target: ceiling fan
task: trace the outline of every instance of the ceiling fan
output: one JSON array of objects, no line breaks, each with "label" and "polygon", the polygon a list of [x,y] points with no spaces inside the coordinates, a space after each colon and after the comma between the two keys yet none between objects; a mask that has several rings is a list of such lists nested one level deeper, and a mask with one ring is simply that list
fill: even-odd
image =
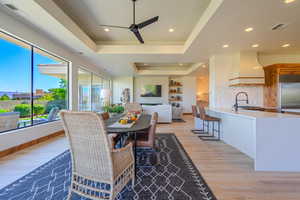
[{"label": "ceiling fan", "polygon": [[128,27],[121,26],[107,25],[99,25],[99,26],[115,28],[119,28],[128,29],[132,32],[133,32],[136,37],[139,41],[140,43],[144,43],[144,41],[139,31],[141,29],[149,25],[158,21],[159,17],[159,16],[154,17],[138,24],[136,24],[135,14],[135,4],[137,0],[132,0],[133,2],[133,24],[132,24]]}]

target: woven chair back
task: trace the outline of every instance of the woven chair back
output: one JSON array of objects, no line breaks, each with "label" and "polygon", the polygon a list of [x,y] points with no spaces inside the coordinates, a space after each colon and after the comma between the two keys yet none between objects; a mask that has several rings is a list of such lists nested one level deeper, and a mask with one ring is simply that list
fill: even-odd
[{"label": "woven chair back", "polygon": [[71,152],[72,160],[73,173],[77,175],[99,181],[106,182],[112,181],[113,174],[112,157],[112,149],[110,144],[108,138],[104,123],[101,115],[91,112],[84,112],[64,111],[60,112],[66,134],[69,140],[70,148]]}]

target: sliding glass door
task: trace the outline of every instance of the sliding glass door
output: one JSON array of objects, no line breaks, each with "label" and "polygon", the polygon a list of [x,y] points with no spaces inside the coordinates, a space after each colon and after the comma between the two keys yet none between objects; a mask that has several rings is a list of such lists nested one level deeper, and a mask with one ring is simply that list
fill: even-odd
[{"label": "sliding glass door", "polygon": [[103,79],[100,77],[94,74],[93,73],[92,84],[92,111],[98,112],[102,111],[102,106],[101,91],[103,87]]},{"label": "sliding glass door", "polygon": [[103,100],[101,96],[101,90],[104,88],[110,89],[110,81],[102,78],[99,76],[84,69],[80,68],[79,67],[78,74],[78,94],[79,110],[82,111],[87,111],[102,112],[103,110]]},{"label": "sliding glass door", "polygon": [[79,100],[78,98],[79,106],[79,110],[82,111],[90,111],[91,109],[91,88],[92,74],[86,70],[80,69],[78,71],[78,88]]}]

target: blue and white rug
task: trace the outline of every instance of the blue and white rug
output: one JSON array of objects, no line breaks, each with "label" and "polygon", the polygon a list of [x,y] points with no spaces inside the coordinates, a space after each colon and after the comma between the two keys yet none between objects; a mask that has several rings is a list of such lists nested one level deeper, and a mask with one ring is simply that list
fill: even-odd
[{"label": "blue and white rug", "polygon": [[[208,186],[174,134],[158,134],[156,142],[157,152],[155,152],[155,165],[151,167],[137,167],[137,176],[134,188],[129,184],[119,195],[116,199],[123,200],[201,200],[216,200]],[[65,200],[67,196],[70,183],[70,175],[71,171],[70,154],[68,150],[30,173],[11,184],[0,190],[0,200]],[[153,156],[146,156],[150,153],[144,152],[140,152],[138,158],[138,164],[146,165],[153,161]],[[78,200],[86,200],[86,199],[73,194],[71,199]]]}]

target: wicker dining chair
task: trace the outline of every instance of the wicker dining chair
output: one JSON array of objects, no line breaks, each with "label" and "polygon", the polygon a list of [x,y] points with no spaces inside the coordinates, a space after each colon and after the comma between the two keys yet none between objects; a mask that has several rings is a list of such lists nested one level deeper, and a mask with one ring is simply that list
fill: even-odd
[{"label": "wicker dining chair", "polygon": [[134,186],[134,155],[132,149],[132,143],[130,143],[124,147],[119,149],[113,149],[111,142],[107,134],[102,116],[96,113],[90,112],[61,111],[60,113],[63,123],[65,132],[69,141],[71,154],[72,168],[72,176],[70,189],[68,199],[71,199],[72,192],[84,197],[94,200],[99,200],[106,199],[113,200],[122,189],[123,189],[131,179]]}]

